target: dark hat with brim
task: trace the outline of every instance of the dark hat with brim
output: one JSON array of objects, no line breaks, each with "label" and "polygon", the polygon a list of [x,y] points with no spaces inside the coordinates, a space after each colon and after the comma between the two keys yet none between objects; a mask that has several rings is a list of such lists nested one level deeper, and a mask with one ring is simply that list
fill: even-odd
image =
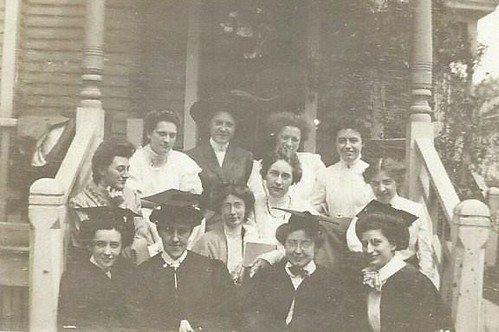
[{"label": "dark hat with brim", "polygon": [[288,212],[292,214],[290,217],[288,222],[279,226],[276,231],[276,238],[283,246],[285,243],[287,238],[290,233],[299,230],[307,230],[313,234],[321,234],[321,227],[319,221],[319,216],[313,215],[307,211],[297,211],[286,209],[279,209]]},{"label": "dark hat with brim", "polygon": [[198,126],[207,126],[212,117],[219,112],[226,112],[232,115],[237,123],[242,122],[251,118],[254,116],[259,106],[259,102],[266,100],[243,91],[237,90],[233,90],[233,91],[197,101],[191,106],[190,111],[191,116]]},{"label": "dark hat with brim", "polygon": [[203,217],[201,210],[198,207],[200,195],[184,191],[174,189],[170,189],[163,192],[143,198],[153,203],[158,204],[158,207],[153,210],[149,218],[151,222],[155,224],[159,227],[163,227],[185,225],[194,227],[200,224]]},{"label": "dark hat with brim", "polygon": [[365,215],[367,215],[375,213],[379,213],[392,216],[398,220],[402,225],[406,227],[410,227],[414,221],[418,220],[418,217],[406,211],[400,210],[393,207],[391,205],[382,203],[376,200],[373,200],[365,206],[356,216],[360,218]]}]

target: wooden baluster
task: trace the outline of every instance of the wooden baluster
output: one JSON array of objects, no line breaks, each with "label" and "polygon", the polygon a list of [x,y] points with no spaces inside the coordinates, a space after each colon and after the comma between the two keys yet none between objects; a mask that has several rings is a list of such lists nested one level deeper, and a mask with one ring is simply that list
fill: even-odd
[{"label": "wooden baluster", "polygon": [[419,201],[419,195],[417,185],[417,180],[421,164],[416,154],[414,141],[418,138],[424,138],[433,139],[433,129],[430,115],[432,112],[428,102],[431,97],[432,79],[432,23],[431,0],[416,0],[414,6],[413,31],[411,66],[411,85],[412,103],[410,109],[410,114],[407,126],[406,141],[407,185],[405,189],[405,194],[410,200]]},{"label": "wooden baluster", "polygon": [[452,315],[455,325],[456,331],[478,332],[483,330],[482,304],[483,302],[483,282],[485,251],[485,246],[489,237],[490,227],[490,212],[487,206],[483,203],[477,200],[466,200],[457,205],[454,211],[454,222],[452,234],[452,251],[451,266],[453,279],[452,282],[452,298],[451,303]]}]

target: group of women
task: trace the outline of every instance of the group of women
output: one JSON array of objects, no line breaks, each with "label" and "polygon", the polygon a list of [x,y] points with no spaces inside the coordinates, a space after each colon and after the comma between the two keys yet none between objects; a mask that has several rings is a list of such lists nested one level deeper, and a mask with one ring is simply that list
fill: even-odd
[{"label": "group of women", "polygon": [[[126,186],[135,190],[142,198],[170,189],[176,189],[202,195],[200,204],[207,219],[191,236],[188,249],[210,258],[220,260],[226,265],[239,292],[242,316],[239,320],[241,329],[268,331],[278,330],[309,331],[435,331],[451,329],[437,292],[438,278],[432,259],[431,238],[432,227],[422,206],[397,195],[404,177],[403,165],[392,158],[383,158],[369,164],[361,159],[365,131],[352,124],[338,124],[334,142],[341,161],[326,168],[319,155],[297,151],[312,129],[312,123],[303,115],[289,112],[273,113],[267,122],[274,145],[261,160],[253,160],[252,153],[236,146],[232,141],[237,129],[249,110],[233,100],[209,100],[196,103],[190,112],[199,126],[209,126],[209,139],[186,153],[174,150],[180,124],[177,114],[169,111],[149,112],[143,122],[147,141],[130,159],[129,177]],[[263,254],[251,262],[250,272],[243,265],[247,243],[262,243],[274,245],[276,249]],[[99,259],[100,236],[113,236],[109,227],[90,233],[90,247],[94,261],[113,266],[114,260]],[[154,206],[149,200],[142,200],[142,213],[146,221]],[[116,252],[124,245],[122,238],[114,240]],[[119,297],[120,290],[114,290],[114,296]]]}]

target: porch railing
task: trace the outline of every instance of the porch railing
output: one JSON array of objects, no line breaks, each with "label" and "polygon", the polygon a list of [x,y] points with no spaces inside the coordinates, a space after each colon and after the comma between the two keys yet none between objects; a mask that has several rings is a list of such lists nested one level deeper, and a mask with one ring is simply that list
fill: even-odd
[{"label": "porch railing", "polygon": [[29,301],[30,313],[30,331],[56,331],[57,321],[57,304],[60,278],[64,270],[65,256],[65,247],[68,241],[68,234],[67,204],[71,194],[80,190],[91,176],[91,156],[103,137],[104,114],[103,109],[79,108],[77,112],[77,123],[76,134],[64,160],[55,178],[47,178],[39,179],[31,186],[29,200],[29,218],[31,226],[30,239],[30,260],[29,269],[30,291]]},{"label": "porch railing", "polygon": [[483,296],[483,280],[485,261],[485,249],[490,231],[490,212],[488,207],[483,203],[477,200],[466,200],[461,202],[444,168],[431,139],[419,138],[415,140],[415,149],[416,171],[415,178],[416,198],[425,205],[433,224],[435,259],[441,277],[440,288],[441,295],[451,310],[452,317],[457,331],[483,331],[487,320],[484,316],[484,311],[488,314],[497,311],[488,303],[484,303]]}]

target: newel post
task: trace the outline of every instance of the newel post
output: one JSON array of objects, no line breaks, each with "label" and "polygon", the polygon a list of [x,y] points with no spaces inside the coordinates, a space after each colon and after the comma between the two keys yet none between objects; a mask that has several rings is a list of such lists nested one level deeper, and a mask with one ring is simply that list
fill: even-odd
[{"label": "newel post", "polygon": [[[490,187],[487,191],[487,198],[488,204],[490,211],[493,228],[496,232],[499,228],[499,187]],[[489,240],[486,251],[486,264],[489,266],[495,266],[497,263],[497,253],[498,237],[499,235],[495,232],[491,232]]]},{"label": "newel post", "polygon": [[490,227],[490,215],[489,208],[483,203],[477,200],[465,200],[456,206],[454,213],[454,222],[452,232],[452,249],[451,266],[453,271],[452,290],[452,317],[455,324],[456,331],[478,332],[482,331],[483,323],[482,310],[483,294],[483,280],[485,257],[485,247],[489,237]]},{"label": "newel post", "polygon": [[415,140],[419,138],[427,138],[433,140],[433,129],[431,116],[432,110],[429,105],[429,100],[431,99],[432,79],[432,0],[416,0],[414,4],[413,27],[410,68],[411,72],[411,92],[412,100],[409,112],[406,134],[406,152],[407,174],[405,194],[408,198],[413,200],[418,201],[417,177],[420,173],[421,163],[416,153]]},{"label": "newel post", "polygon": [[29,220],[31,225],[30,234],[30,254],[29,269],[30,291],[29,297],[30,317],[30,331],[57,331],[57,307],[60,277],[63,271],[63,241],[65,208],[64,203],[64,194],[58,182],[53,179],[44,178],[36,181],[31,187],[29,201]]}]

